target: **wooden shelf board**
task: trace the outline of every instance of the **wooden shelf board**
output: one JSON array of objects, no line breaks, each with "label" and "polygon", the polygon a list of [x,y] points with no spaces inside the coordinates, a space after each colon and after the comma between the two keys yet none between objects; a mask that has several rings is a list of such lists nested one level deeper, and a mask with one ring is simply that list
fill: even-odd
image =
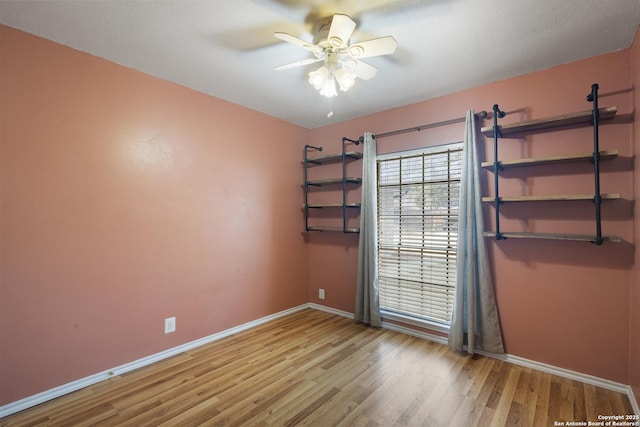
[{"label": "wooden shelf board", "polygon": [[[524,166],[529,166],[551,164],[574,162],[585,161],[589,161],[593,159],[593,152],[588,152],[586,153],[581,153],[557,156],[534,158],[526,158],[514,160],[500,161],[497,163],[503,168],[508,168]],[[601,160],[610,159],[615,158],[619,154],[618,150],[610,150],[606,151],[600,151],[600,156]],[[493,162],[482,162],[480,166],[486,169],[493,170],[494,166]]]},{"label": "wooden shelf board", "polygon": [[[319,208],[339,208],[343,207],[343,203],[310,203],[309,205],[308,203],[308,208],[314,209]],[[346,202],[345,207],[350,208],[358,208],[362,205],[359,203],[347,203]],[[304,209],[305,205],[302,205],[303,210]]]},{"label": "wooden shelf board", "polygon": [[353,228],[349,227],[345,229],[341,227],[327,226],[311,226],[309,227],[308,227],[307,231],[312,232],[342,232],[346,231],[346,233],[359,233],[359,229],[357,228]]},{"label": "wooden shelf board", "polygon": [[[340,184],[342,183],[342,178],[329,178],[327,179],[311,180],[307,181],[308,185],[315,186],[329,185]],[[352,184],[359,184],[362,182],[362,178],[354,177],[346,177],[346,182]]]},{"label": "wooden shelf board", "polygon": [[[542,131],[555,128],[583,124],[591,123],[592,117],[592,110],[587,110],[579,112],[555,116],[509,124],[499,126],[500,134],[503,137],[530,132]],[[612,119],[617,112],[617,106],[600,108],[600,120]],[[481,133],[489,137],[493,137],[493,126],[481,127]]]},{"label": "wooden shelf board", "polygon": [[[560,240],[579,241],[585,241],[590,242],[595,241],[596,237],[589,235],[564,234],[544,233],[511,232],[510,232],[499,233],[504,237],[509,238],[532,239]],[[603,241],[610,242],[622,242],[621,238],[614,236],[602,236]],[[496,232],[484,232],[484,237],[496,237]]]},{"label": "wooden shelf board", "polygon": [[[556,195],[534,196],[507,196],[499,198],[501,202],[516,202],[539,201],[570,201],[591,200],[595,199],[593,194],[575,194],[573,195]],[[620,199],[620,195],[616,193],[608,193],[606,194],[601,194],[601,198],[604,200]],[[494,197],[483,197],[482,202],[494,202]]]},{"label": "wooden shelf board", "polygon": [[[342,158],[342,153],[338,153],[334,154],[330,154],[312,157],[307,159],[307,163],[310,165],[317,164],[323,164],[335,162],[341,162]],[[357,160],[363,158],[363,153],[356,151],[349,151],[345,153],[345,157],[349,160]]]}]

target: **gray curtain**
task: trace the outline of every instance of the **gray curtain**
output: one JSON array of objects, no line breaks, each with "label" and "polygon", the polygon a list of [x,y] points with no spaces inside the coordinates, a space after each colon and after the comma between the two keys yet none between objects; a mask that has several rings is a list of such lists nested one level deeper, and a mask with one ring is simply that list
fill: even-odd
[{"label": "gray curtain", "polygon": [[504,353],[503,345],[488,256],[483,235],[484,228],[479,177],[480,164],[477,153],[476,134],[476,126],[473,109],[466,114],[466,125],[464,137],[459,212],[456,285],[453,314],[448,340],[449,347],[461,352],[466,344],[468,353],[473,354],[475,348],[494,353]]},{"label": "gray curtain", "polygon": [[377,253],[377,181],[376,160],[377,152],[375,139],[371,133],[364,133],[363,152],[362,195],[361,204],[359,246],[357,280],[355,316],[355,321],[376,327],[381,327],[378,288]]}]

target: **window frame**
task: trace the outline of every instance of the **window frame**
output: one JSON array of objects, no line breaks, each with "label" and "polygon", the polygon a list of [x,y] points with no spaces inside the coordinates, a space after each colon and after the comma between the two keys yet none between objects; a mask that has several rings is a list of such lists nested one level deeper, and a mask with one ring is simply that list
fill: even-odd
[{"label": "window frame", "polygon": [[[424,147],[416,149],[379,154],[376,157],[376,173],[379,180],[380,174],[380,162],[418,156],[423,156],[432,153],[451,151],[459,151],[462,155],[463,146],[463,142],[457,141],[448,143]],[[421,317],[417,317],[397,311],[384,309],[381,304],[381,314],[384,320],[388,320],[395,321],[415,326],[427,328],[431,330],[444,333],[448,333],[450,329],[450,321],[446,322],[435,318],[427,319]],[[376,217],[378,229],[380,228],[380,211]],[[379,196],[380,181],[378,181],[376,190]],[[378,258],[375,262],[380,263],[380,255],[378,252]],[[457,248],[457,235],[456,237],[456,250]],[[451,198],[448,202],[451,203]]]}]

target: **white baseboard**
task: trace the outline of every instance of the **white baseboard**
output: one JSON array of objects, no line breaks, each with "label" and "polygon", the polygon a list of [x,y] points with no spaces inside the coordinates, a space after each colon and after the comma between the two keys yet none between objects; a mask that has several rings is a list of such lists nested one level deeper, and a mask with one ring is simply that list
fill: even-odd
[{"label": "white baseboard", "polygon": [[[151,364],[203,345],[299,311],[309,308],[348,318],[354,318],[352,313],[313,303],[308,303],[267,316],[220,332],[137,360],[51,389],[0,407],[0,418],[4,417],[108,379]],[[626,394],[629,398],[635,413],[640,415],[640,411],[631,386],[585,374],[511,355],[498,355],[490,353],[478,352],[478,353],[514,364],[538,370]],[[447,345],[446,338],[388,322],[383,322],[382,326],[387,329],[392,330]]]},{"label": "white baseboard", "polygon": [[54,388],[0,407],[0,419],[12,414],[89,386],[127,372],[144,367],[159,361],[206,344],[254,327],[310,307],[307,303],[299,306],[276,313],[199,339],[163,351],[125,364]]},{"label": "white baseboard", "polygon": [[353,319],[355,314],[344,311],[330,307],[325,306],[313,303],[308,303],[306,307],[333,314],[344,317]]}]

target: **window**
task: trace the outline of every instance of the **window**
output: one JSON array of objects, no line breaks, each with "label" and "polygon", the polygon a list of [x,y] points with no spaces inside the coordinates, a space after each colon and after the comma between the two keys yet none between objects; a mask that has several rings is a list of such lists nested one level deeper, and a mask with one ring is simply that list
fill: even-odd
[{"label": "window", "polygon": [[379,156],[377,162],[378,184],[378,258],[380,305],[383,312],[420,321],[434,322],[447,325],[451,322],[456,275],[457,226],[462,154],[462,143],[455,143],[423,150]]}]

